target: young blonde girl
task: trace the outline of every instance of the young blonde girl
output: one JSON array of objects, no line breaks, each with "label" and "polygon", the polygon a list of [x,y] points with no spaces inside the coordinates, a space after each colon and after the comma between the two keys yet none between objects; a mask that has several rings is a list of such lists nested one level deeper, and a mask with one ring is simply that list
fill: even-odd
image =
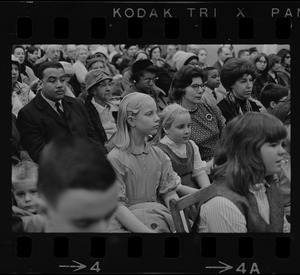
[{"label": "young blonde girl", "polygon": [[196,221],[194,229],[197,228],[197,232],[230,233],[267,232],[289,232],[290,226],[285,217],[284,212],[284,202],[280,193],[275,175],[281,171],[281,167],[284,161],[283,158],[285,151],[282,147],[283,142],[287,134],[286,130],[282,122],[273,115],[253,112],[249,112],[243,115],[238,116],[229,122],[223,133],[220,148],[215,157],[214,181],[209,187],[202,189],[205,200],[200,202],[200,215],[198,215],[200,221]]},{"label": "young blonde girl", "polygon": [[159,129],[152,143],[156,145],[161,149],[170,157],[174,171],[181,177],[181,181],[184,185],[199,189],[210,185],[209,179],[206,172],[207,163],[201,159],[198,146],[196,145],[194,141],[190,140],[191,130],[191,117],[188,110],[177,104],[170,104],[159,115],[161,119]]},{"label": "young blonde girl", "polygon": [[159,125],[159,118],[156,113],[157,109],[156,104],[152,97],[142,93],[134,92],[124,97],[120,104],[117,122],[117,131],[114,137],[110,141],[112,149],[108,154],[108,158],[114,167],[117,174],[117,180],[120,186],[119,205],[116,215],[115,224],[111,227],[111,231],[118,231],[123,230],[131,232],[151,233],[160,232],[174,232],[174,227],[169,209],[169,200],[172,198],[178,198],[177,191],[180,196],[186,194],[197,191],[196,189],[181,185],[180,177],[173,171],[171,161],[162,150],[149,144],[146,140],[148,135],[155,135]]}]

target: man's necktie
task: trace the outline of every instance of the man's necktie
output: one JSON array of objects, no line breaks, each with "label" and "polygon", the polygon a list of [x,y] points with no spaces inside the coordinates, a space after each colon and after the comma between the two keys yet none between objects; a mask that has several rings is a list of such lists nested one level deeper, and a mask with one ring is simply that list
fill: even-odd
[{"label": "man's necktie", "polygon": [[56,109],[62,118],[65,120],[65,116],[64,112],[60,109],[60,105],[62,105],[58,102],[56,102],[55,105]]}]

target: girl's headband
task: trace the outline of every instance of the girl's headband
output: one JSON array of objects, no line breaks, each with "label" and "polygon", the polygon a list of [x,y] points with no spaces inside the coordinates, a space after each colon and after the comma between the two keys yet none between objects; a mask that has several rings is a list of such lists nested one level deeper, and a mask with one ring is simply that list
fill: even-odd
[{"label": "girl's headband", "polygon": [[140,108],[140,106],[148,101],[149,101],[150,96],[142,93],[137,92],[131,93],[125,96],[122,101],[124,101],[126,98],[129,102],[126,108],[126,111],[131,113],[136,114],[139,112]]},{"label": "girl's headband", "polygon": [[168,110],[162,122],[162,128],[164,128],[166,123],[172,114],[177,110],[186,110],[180,105],[175,103],[173,104],[172,104],[168,106]]}]

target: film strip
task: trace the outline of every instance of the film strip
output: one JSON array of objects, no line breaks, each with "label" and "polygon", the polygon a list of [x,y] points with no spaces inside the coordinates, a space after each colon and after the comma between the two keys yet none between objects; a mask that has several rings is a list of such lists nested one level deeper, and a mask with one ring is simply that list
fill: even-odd
[{"label": "film strip", "polygon": [[[291,220],[291,233],[285,234],[266,233],[232,234],[214,234],[210,233],[188,234],[177,233],[173,234],[112,234],[28,233],[13,233],[11,229],[11,171],[10,118],[10,93],[4,93],[4,97],[1,104],[4,131],[2,162],[1,172],[2,176],[0,208],[4,219],[1,224],[0,251],[0,272],[15,273],[125,273],[143,272],[148,273],[202,273],[206,274],[225,273],[259,274],[264,273],[298,273],[300,249],[299,240],[299,224],[297,213],[299,207],[296,165],[297,161],[293,160],[293,172],[292,200],[293,216]],[[9,60],[12,46],[16,44],[110,44],[124,44],[129,43],[166,45],[170,44],[231,45],[289,45],[293,58],[291,65],[291,90],[295,90],[292,99],[292,105],[297,105],[297,81],[299,53],[300,15],[300,2],[281,1],[277,2],[174,2],[85,2],[43,3],[31,1],[1,3],[0,15],[1,21],[1,47],[4,58],[1,70],[3,89],[10,89]],[[298,115],[297,107],[293,108],[293,120],[293,150],[297,151]]]}]

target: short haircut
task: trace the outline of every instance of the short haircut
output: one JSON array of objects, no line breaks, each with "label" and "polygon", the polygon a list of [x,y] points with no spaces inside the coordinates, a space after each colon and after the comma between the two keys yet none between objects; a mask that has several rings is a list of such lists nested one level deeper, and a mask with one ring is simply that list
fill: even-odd
[{"label": "short haircut", "polygon": [[208,77],[208,73],[211,71],[216,70],[217,71],[219,70],[214,67],[205,67],[203,70],[203,76],[204,74],[203,82],[207,81]]},{"label": "short haircut", "polygon": [[225,65],[221,68],[220,79],[221,77],[221,82],[225,89],[227,90],[231,90],[231,86],[239,79],[245,74],[250,75],[255,79],[257,75],[256,69],[251,61],[239,58],[233,58],[224,64]]},{"label": "short haircut", "polygon": [[200,77],[204,83],[204,78],[203,70],[198,67],[195,67],[187,65],[181,68],[174,76],[171,86],[169,94],[170,99],[173,103],[173,101],[177,102],[181,100],[185,93],[185,88],[189,86],[192,82],[193,78]]},{"label": "short haircut", "polygon": [[223,47],[219,47],[217,53],[218,55],[223,52],[223,49],[227,47],[221,46]]},{"label": "short haircut", "polygon": [[250,53],[248,49],[242,49],[240,50],[239,50],[238,54],[238,58],[240,58],[245,52],[249,52]]},{"label": "short haircut", "polygon": [[56,138],[46,145],[42,151],[39,163],[38,188],[47,201],[53,205],[56,203],[60,195],[64,192],[71,189],[84,189],[94,191],[105,191],[111,187],[115,182],[116,178],[116,174],[112,166],[103,153],[101,149],[89,141],[88,139],[80,137],[69,136]]},{"label": "short haircut", "polygon": [[23,49],[23,50],[25,54],[25,48],[21,45],[14,45],[12,48],[12,54],[14,54],[15,50],[15,49],[19,48]]},{"label": "short haircut", "polygon": [[12,184],[15,182],[24,181],[30,179],[37,179],[38,175],[38,166],[35,162],[31,161],[23,161],[16,164],[16,165],[12,167]]},{"label": "short haircut", "polygon": [[41,81],[43,79],[44,73],[43,73],[46,69],[51,68],[59,69],[60,68],[64,70],[64,69],[63,65],[59,62],[53,61],[48,61],[43,63],[39,66],[38,71],[38,77]]},{"label": "short haircut", "polygon": [[272,109],[270,113],[282,121],[284,125],[288,125],[291,124],[291,104],[290,100],[287,100],[283,102],[278,103],[274,109]]},{"label": "short haircut", "polygon": [[78,57],[80,51],[83,50],[84,50],[88,53],[89,53],[88,49],[89,48],[85,45],[80,44],[82,45],[77,45],[76,48],[76,57]]},{"label": "short haircut", "polygon": [[270,102],[274,101],[275,102],[277,103],[281,99],[288,96],[288,88],[285,87],[281,85],[273,83],[268,83],[270,84],[267,84],[263,87],[259,96],[259,99],[265,108],[269,108],[270,106]]},{"label": "short haircut", "polygon": [[269,56],[268,54],[269,68],[270,70],[274,65],[276,63],[280,63],[281,61],[281,57],[275,54],[270,54]]},{"label": "short haircut", "polygon": [[34,46],[30,45],[32,46],[30,46],[27,48],[27,52],[32,54],[36,51],[38,51],[38,48]]}]

